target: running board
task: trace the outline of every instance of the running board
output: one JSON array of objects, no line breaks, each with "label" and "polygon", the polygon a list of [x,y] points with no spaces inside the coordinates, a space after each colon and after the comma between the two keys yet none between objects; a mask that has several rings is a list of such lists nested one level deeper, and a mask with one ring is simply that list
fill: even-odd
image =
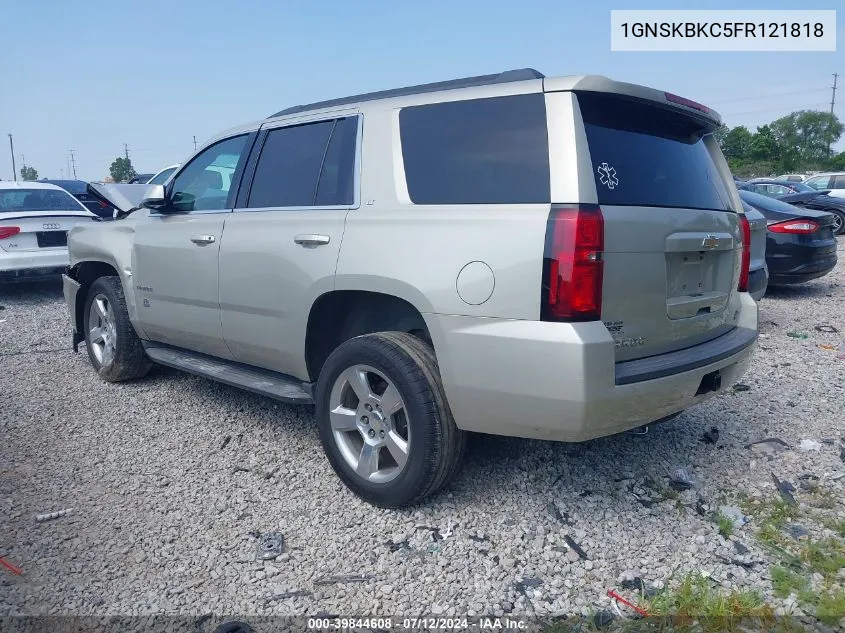
[{"label": "running board", "polygon": [[167,366],[194,374],[292,404],[314,404],[309,384],[279,373],[209,356],[195,352],[143,341],[146,353],[152,361]]}]

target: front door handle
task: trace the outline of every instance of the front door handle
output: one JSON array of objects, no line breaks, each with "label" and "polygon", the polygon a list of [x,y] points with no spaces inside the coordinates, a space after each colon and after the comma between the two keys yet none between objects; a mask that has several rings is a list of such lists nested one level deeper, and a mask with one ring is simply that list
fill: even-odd
[{"label": "front door handle", "polygon": [[296,236],[294,239],[295,243],[304,246],[316,246],[328,244],[330,241],[330,236],[322,234],[302,234]]},{"label": "front door handle", "polygon": [[215,235],[197,235],[190,238],[193,243],[202,246],[210,244],[215,242]]}]

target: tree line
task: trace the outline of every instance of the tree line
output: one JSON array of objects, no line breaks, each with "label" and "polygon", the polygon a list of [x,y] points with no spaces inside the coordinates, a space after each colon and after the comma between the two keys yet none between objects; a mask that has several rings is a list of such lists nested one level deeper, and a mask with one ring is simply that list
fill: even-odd
[{"label": "tree line", "polygon": [[805,173],[809,171],[845,171],[845,152],[835,153],[829,149],[843,136],[843,125],[834,113],[803,109],[756,128],[753,133],[744,126],[729,127],[722,125],[715,135],[733,173],[741,177],[753,177],[775,175],[786,173]]}]

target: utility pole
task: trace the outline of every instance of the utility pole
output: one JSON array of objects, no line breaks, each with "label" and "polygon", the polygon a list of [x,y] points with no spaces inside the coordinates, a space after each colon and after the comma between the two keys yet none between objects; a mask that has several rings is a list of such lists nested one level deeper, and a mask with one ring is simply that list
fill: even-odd
[{"label": "utility pole", "polygon": [[77,180],[77,177],[75,165],[74,149],[70,149],[69,151],[70,153],[70,157],[72,165],[73,174],[73,178]]},{"label": "utility pole", "polygon": [[128,146],[125,142],[124,144],[125,153],[125,157],[128,161],[129,159],[129,155]]},{"label": "utility pole", "polygon": [[194,150],[196,151],[197,147],[197,142],[195,134],[193,137]]},{"label": "utility pole", "polygon": [[834,114],[835,96],[837,88],[838,73],[834,73],[834,82],[832,88],[832,97],[830,109],[830,117],[828,139],[828,157],[830,154],[831,149],[832,133],[832,128],[834,120]]},{"label": "utility pole", "polygon": [[14,180],[16,181],[18,180],[15,162],[13,142],[13,136],[11,133],[7,133],[9,138],[11,155],[13,171]]}]

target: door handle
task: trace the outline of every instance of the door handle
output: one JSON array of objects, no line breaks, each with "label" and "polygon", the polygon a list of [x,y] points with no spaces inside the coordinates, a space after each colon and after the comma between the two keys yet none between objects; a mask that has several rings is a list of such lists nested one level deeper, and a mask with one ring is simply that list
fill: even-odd
[{"label": "door handle", "polygon": [[197,235],[190,238],[194,244],[202,246],[207,245],[213,243],[216,239],[214,235]]},{"label": "door handle", "polygon": [[293,239],[295,243],[304,246],[316,246],[328,244],[330,241],[330,236],[322,234],[302,234],[297,236]]}]

